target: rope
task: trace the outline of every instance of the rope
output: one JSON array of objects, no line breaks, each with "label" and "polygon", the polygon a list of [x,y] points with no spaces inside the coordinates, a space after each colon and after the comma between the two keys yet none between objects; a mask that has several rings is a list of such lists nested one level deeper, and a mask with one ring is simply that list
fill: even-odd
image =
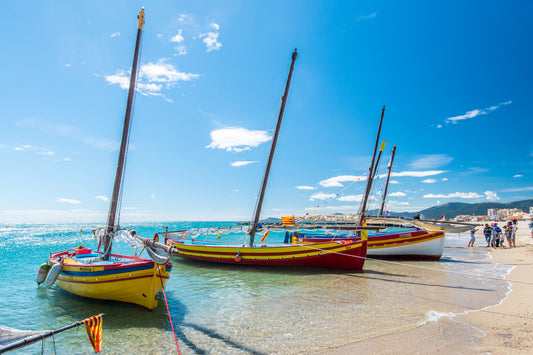
[{"label": "rope", "polygon": [[158,271],[164,297],[167,310],[167,312],[170,322],[177,349],[179,355],[181,355],[177,339],[175,331],[173,325],[173,323],[169,309],[168,302],[166,296],[165,288],[164,287],[160,270],[160,266],[158,264]]},{"label": "rope", "polygon": [[[502,278],[486,276],[473,274],[464,272],[447,270],[443,270],[435,268],[428,267],[397,262],[368,257],[368,256],[365,257],[337,252],[330,252],[333,254],[337,254],[345,256],[376,261],[378,262],[396,265],[417,268],[434,271],[448,273],[452,273],[466,276],[470,276],[480,278],[519,283],[524,284],[533,285],[533,282],[524,281]],[[299,246],[314,250],[320,250],[322,249],[312,247],[305,245],[299,244]]]}]

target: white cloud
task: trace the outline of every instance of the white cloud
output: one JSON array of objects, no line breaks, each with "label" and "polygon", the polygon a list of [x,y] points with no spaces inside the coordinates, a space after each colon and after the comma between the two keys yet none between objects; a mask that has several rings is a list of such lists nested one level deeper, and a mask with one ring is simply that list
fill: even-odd
[{"label": "white cloud", "polygon": [[444,127],[440,124],[436,126],[438,127],[436,128],[440,128]]},{"label": "white cloud", "polygon": [[231,127],[229,128],[217,129],[210,132],[212,142],[205,148],[222,149],[229,151],[239,152],[256,147],[263,143],[270,141],[272,138],[266,131],[254,130],[249,130],[245,128],[237,127]]},{"label": "white cloud", "polygon": [[459,121],[471,118],[473,118],[480,115],[484,115],[489,113],[497,109],[502,106],[507,105],[512,103],[512,101],[506,101],[508,102],[500,103],[500,104],[483,109],[477,109],[466,112],[465,114],[453,117],[447,118],[446,121],[455,124]]},{"label": "white cloud", "polygon": [[96,196],[97,199],[107,202],[109,200],[108,197],[104,196]]},{"label": "white cloud", "polygon": [[406,194],[402,192],[393,192],[395,193],[391,193],[387,196],[392,197],[402,197],[406,196]]},{"label": "white cloud", "polygon": [[219,32],[219,25],[213,22],[210,26],[210,31],[206,33],[202,34],[199,35],[200,38],[204,38],[203,41],[206,45],[207,48],[207,52],[220,49],[222,45],[218,40]]},{"label": "white cloud", "polygon": [[335,197],[337,195],[335,194],[326,194],[322,192],[319,192],[312,195],[311,196],[309,200],[312,201],[319,199],[317,200],[323,200]]},{"label": "white cloud", "polygon": [[312,190],[316,189],[316,187],[306,186],[296,186],[297,189],[302,190]]},{"label": "white cloud", "polygon": [[16,151],[20,151],[29,150],[33,147],[30,145],[26,145],[19,147],[15,147],[14,150]]},{"label": "white cloud", "polygon": [[495,192],[489,191],[485,191],[485,193],[487,200],[494,201],[501,199],[499,198]]},{"label": "white cloud", "polygon": [[399,184],[399,181],[395,180],[391,180],[390,179],[389,184]]},{"label": "white cloud", "polygon": [[378,15],[376,14],[378,13],[374,12],[368,15],[362,15],[357,18],[359,22],[360,21],[365,20],[369,20],[374,18]]},{"label": "white cloud", "polygon": [[[161,91],[163,87],[169,89],[181,81],[190,81],[199,78],[199,74],[180,72],[171,64],[166,63],[164,59],[160,59],[157,63],[149,63],[141,65],[138,76],[138,80],[136,90],[143,95],[148,96],[162,96]],[[111,84],[118,84],[121,88],[125,90],[129,89],[130,78],[130,74],[119,69],[116,74],[105,76],[105,80]]]},{"label": "white cloud", "polygon": [[429,183],[434,183],[438,180],[434,179],[426,179],[421,181],[422,183],[426,183],[431,184]]},{"label": "white cloud", "polygon": [[156,199],[156,195],[154,194],[150,194],[150,198],[151,200],[155,200]]},{"label": "white cloud", "polygon": [[433,155],[425,155],[421,156],[411,163],[410,162],[410,167],[414,169],[429,169],[438,168],[448,164],[454,159],[444,154],[435,154]]},{"label": "white cloud", "polygon": [[533,191],[533,187],[525,187],[521,188],[515,188],[500,190],[503,192],[514,192],[529,191]]},{"label": "white cloud", "polygon": [[444,194],[427,194],[422,197],[425,198],[457,198],[470,199],[474,199],[483,197],[483,196],[473,192],[466,193],[462,192],[454,192],[456,193]]},{"label": "white cloud", "polygon": [[150,63],[142,65],[140,70],[139,77],[144,78],[150,82],[155,82],[169,84],[173,84],[179,81],[188,81],[199,78],[198,74],[179,72],[173,65],[166,63],[164,59],[160,59],[157,63]]},{"label": "white cloud", "polygon": [[255,163],[258,163],[258,161],[234,161],[236,162],[231,162],[231,166],[234,167],[239,167],[244,166]]},{"label": "white cloud", "polygon": [[51,151],[41,151],[36,153],[39,155],[48,156],[48,157],[51,156],[55,155],[55,153]]},{"label": "white cloud", "polygon": [[[348,195],[340,197],[337,199],[338,201],[351,202],[359,202],[361,201],[363,196],[362,194],[357,194],[359,195]],[[372,197],[374,196],[369,196]]]},{"label": "white cloud", "polygon": [[518,175],[514,175],[513,178],[516,178],[523,177],[523,175],[517,174]]},{"label": "white cloud", "polygon": [[56,201],[60,203],[75,204],[80,204],[81,202],[81,201],[70,199],[62,198],[58,198]]},{"label": "white cloud", "polygon": [[[396,173],[391,173],[392,178],[393,177],[423,177],[437,175],[449,172],[446,170],[429,170],[427,171],[403,171]],[[387,176],[385,175],[380,175],[381,178]]]},{"label": "white cloud", "polygon": [[177,52],[178,50],[178,55],[182,56],[187,54],[187,49],[185,45],[180,45],[176,47]]},{"label": "white cloud", "polygon": [[120,32],[116,32],[112,34],[111,33],[110,37],[113,38],[117,36],[120,36]]},{"label": "white cloud", "polygon": [[319,184],[320,185],[324,187],[340,187],[344,186],[340,183],[343,182],[351,182],[355,181],[359,178],[359,181],[366,181],[366,177],[364,176],[342,175],[343,176],[338,176],[334,177],[324,180],[320,181]]},{"label": "white cloud", "polygon": [[[342,196],[337,199],[338,201],[349,202],[361,202],[363,197],[363,194],[359,194],[357,195],[350,195]],[[377,200],[375,196],[371,195],[370,195],[368,199],[370,201],[375,201]]]},{"label": "white cloud", "polygon": [[434,170],[430,171],[412,171],[396,172],[392,172],[391,175],[393,177],[424,177],[436,175],[441,174],[446,172],[448,171],[437,170]]},{"label": "white cloud", "polygon": [[170,41],[174,43],[180,43],[184,41],[184,37],[182,35],[182,29],[180,29],[178,33],[178,34],[174,35],[176,36],[171,37]]},{"label": "white cloud", "polygon": [[443,178],[442,181],[448,181],[448,178]]},{"label": "white cloud", "polygon": [[[354,213],[355,213],[353,205],[346,205],[344,206],[328,206],[320,207],[321,210],[338,211],[350,211]],[[306,210],[313,211],[317,209],[316,207],[308,207],[304,209]]]}]

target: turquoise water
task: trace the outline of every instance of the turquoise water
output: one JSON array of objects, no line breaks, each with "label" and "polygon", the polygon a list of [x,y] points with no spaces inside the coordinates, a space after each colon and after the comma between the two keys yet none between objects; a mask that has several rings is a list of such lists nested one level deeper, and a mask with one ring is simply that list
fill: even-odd
[{"label": "turquoise water", "polygon": [[[362,272],[350,272],[315,269],[279,269],[210,264],[176,259],[166,289],[169,310],[182,354],[300,354],[319,353],[329,347],[368,338],[374,335],[393,333],[413,328],[442,314],[455,314],[496,304],[504,298],[510,286],[507,282],[462,274],[499,277],[508,273],[509,267],[490,263],[485,247],[467,248],[469,235],[447,234],[444,257],[438,262],[408,262],[388,263],[368,259]],[[159,306],[154,310],[148,311],[133,305],[81,298],[64,292],[55,285],[48,289],[37,287],[35,277],[40,264],[46,261],[50,253],[80,245],[96,248],[97,244],[89,231],[98,225],[65,224],[61,225],[17,225],[0,229],[0,324],[20,329],[35,330],[59,328],[97,313],[105,313],[103,354],[149,353],[154,354],[177,353],[163,294],[158,295]],[[55,335],[55,351],[59,354],[92,354],[92,349],[83,327]],[[151,237],[168,224],[146,223],[123,227],[135,229],[140,236]],[[170,223],[170,230],[194,227],[209,227],[228,226],[232,223]],[[41,342],[17,351],[21,354],[41,354]],[[50,337],[44,343],[44,354],[54,354],[54,341]],[[129,253],[129,247],[122,243],[114,246],[114,252]],[[279,242],[283,234],[268,235],[268,242]]]}]

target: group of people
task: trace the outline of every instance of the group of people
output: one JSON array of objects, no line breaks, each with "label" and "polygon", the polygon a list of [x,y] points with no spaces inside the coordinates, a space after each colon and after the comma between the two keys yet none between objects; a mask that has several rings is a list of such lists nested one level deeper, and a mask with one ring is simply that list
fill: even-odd
[{"label": "group of people", "polygon": [[[483,233],[487,243],[487,247],[494,247],[492,248],[504,247],[504,240],[507,239],[509,249],[510,247],[516,247],[516,242],[515,244],[517,228],[518,229],[516,220],[508,221],[502,230],[495,221],[492,225],[486,224],[483,230]],[[475,227],[471,229],[470,234],[471,237],[468,246],[473,248],[475,240],[475,233],[477,230]],[[529,226],[533,236],[533,222],[529,224]]]}]

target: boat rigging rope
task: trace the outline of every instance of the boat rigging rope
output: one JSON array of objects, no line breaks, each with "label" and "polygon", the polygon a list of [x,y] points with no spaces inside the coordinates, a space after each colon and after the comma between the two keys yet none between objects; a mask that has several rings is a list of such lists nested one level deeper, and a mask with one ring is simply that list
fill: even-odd
[{"label": "boat rigging rope", "polygon": [[[429,267],[391,261],[374,258],[352,255],[347,254],[338,252],[332,252],[330,253],[351,257],[370,260],[378,262],[401,266],[410,267],[428,270],[447,273],[452,273],[461,275],[493,280],[514,282],[517,283],[533,285],[533,282],[524,281],[502,278],[480,275],[463,272],[457,271],[445,270]],[[299,244],[299,246],[311,249],[313,250],[322,251],[322,249],[312,247],[307,245]]]},{"label": "boat rigging rope", "polygon": [[167,312],[170,322],[177,349],[179,355],[181,355],[177,339],[173,324],[173,323],[169,309],[168,302],[166,296],[166,294],[160,270],[160,266],[158,264],[158,269],[159,277],[161,284],[164,297],[167,310]]}]

